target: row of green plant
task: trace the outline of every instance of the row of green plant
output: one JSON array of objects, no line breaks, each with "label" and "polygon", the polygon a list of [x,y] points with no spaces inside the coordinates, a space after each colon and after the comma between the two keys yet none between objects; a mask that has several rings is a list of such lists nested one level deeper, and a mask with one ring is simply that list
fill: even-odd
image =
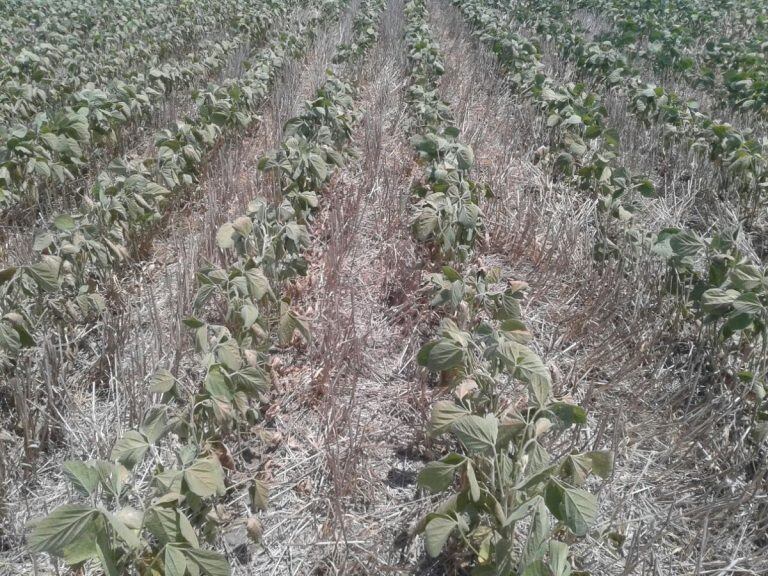
[{"label": "row of green plant", "polygon": [[[765,355],[768,320],[768,273],[762,264],[751,259],[739,250],[737,232],[699,234],[692,230],[672,228],[656,232],[645,229],[632,215],[632,207],[624,201],[627,182],[632,182],[621,169],[604,163],[605,156],[601,151],[590,165],[579,166],[572,181],[582,188],[594,191],[613,218],[601,225],[602,238],[596,247],[601,258],[609,256],[635,258],[642,254],[655,253],[667,266],[666,287],[676,297],[683,320],[692,324],[700,320],[708,329],[702,332],[702,347],[718,367],[753,386],[757,400],[757,418],[768,420],[768,411],[762,403],[765,393]],[[584,138],[594,133],[612,147],[616,146],[616,134],[602,126],[592,129],[591,122],[601,123],[605,114],[595,98],[573,85],[555,90],[541,71],[537,48],[517,34],[509,31],[498,11],[488,6],[488,0],[454,0],[482,40],[489,43],[504,69],[511,74],[510,82],[518,91],[538,104],[550,127],[568,126],[561,141],[565,145],[572,140],[573,127],[584,125]],[[653,189],[641,180],[637,185],[640,193],[651,196]],[[562,160],[557,157],[551,167],[557,172],[562,169]],[[574,94],[583,97],[580,108],[572,106]],[[553,116],[552,101],[563,112]],[[618,178],[624,185],[614,188],[612,182]],[[601,148],[601,143],[592,143],[591,148]]]},{"label": "row of green plant", "polygon": [[16,12],[9,12],[5,2],[3,23],[0,27],[0,41],[8,45],[0,58],[0,125],[9,125],[24,120],[30,120],[40,112],[52,112],[79,91],[90,88],[104,89],[116,79],[131,83],[159,68],[174,55],[180,57],[197,50],[198,44],[203,40],[238,29],[238,22],[252,22],[252,10],[259,4],[246,0],[228,0],[203,9],[193,3],[183,3],[154,0],[147,2],[121,0],[110,5],[110,10],[106,10],[97,2],[39,2],[31,6],[27,3]]},{"label": "row of green plant", "polygon": [[[225,138],[238,133],[257,118],[257,111],[286,57],[298,54],[306,43],[302,36],[312,30],[321,17],[316,13],[308,22],[295,22],[289,33],[274,33],[267,46],[251,54],[249,67],[242,77],[196,94],[196,117],[155,134],[155,155],[140,161],[115,160],[98,177],[83,199],[83,205],[78,212],[58,215],[52,221],[50,227],[35,238],[34,249],[39,255],[35,263],[6,269],[0,273],[0,310],[6,321],[0,324],[0,362],[4,369],[12,369],[18,354],[35,353],[37,334],[45,331],[51,323],[81,321],[101,311],[105,304],[99,294],[115,270],[124,265],[144,236],[163,216],[172,198],[193,192],[207,159]],[[282,10],[276,2],[272,7],[276,20]]]},{"label": "row of green plant", "polygon": [[563,179],[596,199],[603,213],[619,221],[630,220],[639,207],[638,197],[655,197],[656,188],[646,175],[634,173],[622,163],[619,153],[619,136],[617,130],[609,125],[607,110],[597,95],[589,91],[584,84],[558,82],[544,72],[539,50],[535,44],[510,29],[501,11],[484,0],[454,0],[474,29],[479,40],[488,45],[497,57],[510,87],[534,104],[545,121],[547,132],[546,145],[537,152],[536,161],[549,167],[555,176]]},{"label": "row of green plant", "polygon": [[165,214],[174,200],[194,193],[205,163],[227,138],[237,137],[256,118],[259,106],[265,100],[270,86],[287,59],[301,54],[323,16],[318,8],[303,20],[293,19],[284,30],[274,30],[268,46],[252,54],[248,70],[239,78],[211,88],[198,96],[196,117],[188,122],[179,122],[173,130],[164,130],[156,135],[154,156],[141,161],[115,161],[101,174],[85,196],[80,212],[57,215],[49,229],[37,235],[34,244],[37,255],[33,263],[4,269],[0,272],[0,370],[5,378],[10,378],[27,358],[39,367],[41,336],[49,332],[66,333],[74,326],[97,320],[110,304],[104,297],[117,274],[121,275],[134,256],[140,256],[138,249]]},{"label": "row of green plant", "polygon": [[[317,195],[331,179],[334,168],[351,156],[351,127],[357,116],[353,102],[354,88],[329,71],[326,80],[299,116],[286,123],[283,144],[260,161],[260,168],[275,173],[283,195],[276,205],[255,198],[244,214],[221,226],[216,239],[227,264],[207,267],[198,272],[194,315],[184,320],[193,330],[199,361],[200,384],[190,389],[165,370],[154,375],[151,391],[160,396],[161,403],[147,411],[139,428],[125,433],[112,449],[109,461],[69,462],[64,470],[77,488],[82,488],[81,475],[71,471],[113,469],[127,477],[123,490],[115,493],[102,479],[92,481],[88,496],[102,498],[102,505],[65,505],[37,524],[29,540],[33,549],[64,557],[70,565],[89,559],[99,560],[106,573],[119,575],[132,566],[142,574],[184,575],[209,574],[213,576],[229,574],[229,566],[223,555],[201,548],[201,541],[214,542],[220,527],[222,507],[235,508],[239,492],[247,485],[252,513],[267,507],[268,487],[258,478],[228,485],[224,469],[236,466],[223,441],[244,434],[260,417],[258,405],[268,393],[271,379],[270,358],[276,347],[289,346],[297,332],[307,341],[310,337],[308,324],[292,309],[286,283],[305,273],[310,237],[305,220],[317,206]],[[346,2],[329,0],[319,7],[325,21],[338,15]],[[257,517],[242,520],[250,537],[258,541],[262,531]],[[376,1],[365,2],[360,10],[375,21],[383,6]],[[89,536],[90,546],[82,548],[83,535]],[[311,31],[305,30],[302,41],[306,43]],[[313,207],[304,201],[312,196]]]},{"label": "row of green plant", "polygon": [[768,186],[768,156],[762,143],[748,130],[740,130],[699,110],[697,102],[687,100],[670,90],[644,81],[639,72],[630,65],[624,53],[609,43],[591,41],[570,21],[558,15],[562,6],[560,0],[529,5],[527,10],[518,9],[515,13],[520,22],[531,22],[539,37],[545,37],[557,47],[561,56],[575,64],[585,80],[626,94],[628,110],[647,126],[657,124],[663,127],[663,142],[666,147],[680,146],[692,151],[705,161],[709,161],[719,174],[719,181],[714,183],[719,191],[733,190],[749,216],[756,217],[765,204],[765,197]]},{"label": "row of green plant", "polygon": [[[425,172],[415,190],[415,237],[433,248],[431,254],[441,271],[425,275],[431,303],[442,319],[437,335],[418,351],[418,363],[437,376],[450,398],[434,403],[428,429],[429,437],[443,440],[444,457],[427,464],[417,477],[420,488],[443,496],[437,507],[423,518],[417,528],[423,534],[428,555],[436,557],[444,553],[471,574],[564,576],[573,573],[566,532],[584,536],[597,516],[597,500],[583,488],[591,472],[606,477],[612,466],[609,454],[601,452],[574,453],[567,447],[556,455],[547,450],[572,427],[586,422],[586,413],[576,405],[555,399],[548,369],[529,345],[532,338],[522,321],[520,302],[526,286],[498,269],[485,270],[471,262],[473,242],[484,218],[475,200],[483,187],[470,178],[474,157],[471,147],[461,144],[447,104],[440,99],[437,82],[443,71],[439,50],[429,30],[425,0],[412,0],[406,4],[406,37],[411,77],[408,98],[413,143]],[[437,195],[451,210],[442,210],[424,234],[424,199]]]},{"label": "row of green plant", "polygon": [[135,83],[115,82],[108,91],[85,89],[72,95],[70,105],[50,115],[43,113],[37,115],[30,126],[18,125],[0,136],[0,209],[7,211],[19,207],[38,207],[42,195],[58,204],[64,187],[85,175],[98,159],[105,159],[119,154],[123,146],[118,145],[124,132],[149,120],[161,109],[171,92],[189,86],[222,70],[236,50],[242,49],[244,38],[239,36],[231,40],[212,42],[189,60],[172,63],[148,77],[142,77]]},{"label": "row of green plant", "polygon": [[336,56],[334,58],[334,63],[343,63],[352,61],[358,59],[363,55],[378,41],[379,33],[378,20],[386,4],[386,0],[367,0],[353,22],[353,34],[350,42],[342,44],[338,47]]},{"label": "row of green plant", "polygon": [[755,111],[764,114],[768,96],[768,72],[763,45],[768,39],[768,10],[762,1],[713,0],[682,2],[645,1],[617,2],[610,0],[581,0],[568,6],[589,10],[593,16],[612,25],[608,30],[597,34],[594,40],[622,50],[633,63],[650,62],[654,69],[662,74],[680,76],[692,86],[710,90],[715,97],[715,101],[738,109]]}]

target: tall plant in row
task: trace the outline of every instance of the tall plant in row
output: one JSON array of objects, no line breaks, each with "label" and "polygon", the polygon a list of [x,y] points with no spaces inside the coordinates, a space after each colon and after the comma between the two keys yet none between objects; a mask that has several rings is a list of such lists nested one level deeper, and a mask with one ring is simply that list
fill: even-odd
[{"label": "tall plant in row", "polygon": [[[184,321],[193,331],[202,380],[192,395],[167,370],[156,373],[151,390],[159,395],[161,403],[148,411],[138,429],[129,431],[114,445],[109,462],[68,462],[65,472],[78,490],[92,499],[89,505],[65,505],[37,524],[30,538],[33,549],[64,557],[69,564],[78,564],[88,559],[97,559],[108,574],[120,574],[131,567],[142,574],[207,575],[229,574],[229,563],[219,554],[202,548],[201,542],[215,540],[223,506],[234,503],[241,486],[227,485],[224,470],[236,465],[223,442],[236,433],[243,433],[260,418],[258,403],[266,398],[271,380],[269,358],[273,347],[289,345],[296,332],[309,339],[309,326],[291,309],[290,300],[282,293],[288,281],[306,272],[305,252],[311,242],[305,221],[311,210],[295,199],[318,194],[331,177],[334,168],[352,153],[350,147],[351,123],[357,118],[353,100],[354,88],[330,73],[327,79],[300,115],[288,122],[284,143],[260,162],[262,169],[277,171],[284,198],[275,205],[255,198],[243,215],[219,227],[216,241],[228,259],[225,268],[207,267],[198,274],[198,291],[194,304],[195,314]],[[255,512],[267,506],[268,486],[254,478],[248,488],[251,508]],[[246,523],[250,536],[260,538],[259,520],[251,516]],[[121,478],[114,491],[104,478]],[[344,2],[327,4],[336,15]]]},{"label": "tall plant in row", "polygon": [[[416,528],[423,533],[428,555],[436,557],[450,550],[476,574],[510,575],[514,574],[563,576],[572,573],[569,546],[557,536],[567,530],[580,537],[586,534],[597,515],[597,500],[583,487],[592,472],[606,478],[613,466],[608,452],[573,453],[559,445],[557,456],[547,450],[573,426],[586,423],[586,413],[576,405],[555,399],[548,369],[530,346],[531,336],[522,321],[519,303],[526,286],[498,270],[485,271],[470,263],[474,245],[455,232],[459,249],[433,251],[433,258],[442,265],[439,272],[427,275],[427,286],[432,295],[431,305],[443,316],[436,336],[418,351],[417,362],[435,375],[451,398],[435,402],[427,429],[431,437],[444,440],[448,453],[426,466],[417,477],[420,488],[443,496],[437,508],[425,516]],[[459,132],[452,123],[449,107],[439,98],[438,80],[443,71],[439,50],[429,31],[425,1],[413,0],[406,5],[406,39],[411,67],[409,106],[416,135],[411,139],[425,167],[424,184],[416,187],[415,194],[418,199],[424,187],[444,192],[464,190],[465,206],[453,213],[455,231],[481,229],[483,216],[471,193],[489,190],[469,178],[475,157],[470,147],[459,143]],[[415,229],[417,239],[433,240],[420,234],[421,203],[417,201]],[[463,273],[451,265],[465,265]]]}]

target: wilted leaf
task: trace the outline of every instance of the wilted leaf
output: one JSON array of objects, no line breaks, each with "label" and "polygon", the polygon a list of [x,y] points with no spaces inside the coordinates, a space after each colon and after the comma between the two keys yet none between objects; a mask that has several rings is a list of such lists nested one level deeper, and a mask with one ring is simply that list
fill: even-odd
[{"label": "wilted leaf", "polygon": [[428,521],[425,528],[425,546],[428,554],[433,558],[439,556],[453,530],[457,528],[457,523],[453,518],[442,515],[432,515]]},{"label": "wilted leaf", "polygon": [[224,493],[224,478],[222,469],[218,460],[214,458],[206,458],[195,461],[191,466],[184,470],[184,479],[189,489],[198,496],[202,498]]},{"label": "wilted leaf", "polygon": [[429,427],[429,434],[435,436],[447,432],[456,420],[468,415],[469,413],[466,409],[458,405],[454,401],[443,400],[435,403],[432,409]]},{"label": "wilted leaf", "polygon": [[584,536],[597,516],[597,502],[593,495],[581,489],[567,487],[554,479],[550,479],[545,492],[545,503],[552,514],[566,525],[576,536]]},{"label": "wilted leaf", "polygon": [[99,475],[97,470],[96,470],[86,462],[78,461],[69,461],[64,463],[63,468],[64,473],[77,490],[86,496],[91,496],[98,485],[99,481]]},{"label": "wilted leaf", "polygon": [[149,447],[149,444],[144,436],[138,431],[131,430],[127,432],[117,441],[112,450],[111,455],[112,460],[120,462],[130,469],[143,459],[146,452]]},{"label": "wilted leaf", "polygon": [[450,454],[439,461],[433,462],[429,462],[419,473],[417,480],[418,486],[426,489],[434,493],[440,492],[446,490],[453,482],[454,475],[459,467],[465,462],[465,458],[457,454]]},{"label": "wilted leaf", "polygon": [[268,496],[269,494],[267,485],[259,479],[254,479],[249,490],[249,493],[251,501],[251,507],[254,512],[265,510],[268,505]]},{"label": "wilted leaf", "polygon": [[78,505],[65,505],[58,508],[45,518],[34,522],[32,531],[28,540],[29,549],[33,552],[46,552],[52,555],[65,558],[68,563],[77,563],[97,556],[97,550],[95,545],[97,525],[96,519],[101,515],[97,510],[86,506]]},{"label": "wilted leaf", "polygon": [[482,417],[475,415],[469,415],[457,420],[452,427],[453,432],[462,443],[466,447],[470,454],[487,452],[494,448],[498,435],[498,421],[495,416],[489,415]]},{"label": "wilted leaf", "polygon": [[196,566],[202,573],[208,576],[229,576],[231,572],[229,564],[222,554],[206,550],[196,549],[186,549],[185,552],[188,562]]}]

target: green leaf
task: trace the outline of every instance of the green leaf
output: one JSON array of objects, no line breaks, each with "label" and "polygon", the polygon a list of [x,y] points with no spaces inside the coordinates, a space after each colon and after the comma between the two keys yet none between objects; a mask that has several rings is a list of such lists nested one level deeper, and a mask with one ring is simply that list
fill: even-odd
[{"label": "green leaf", "polygon": [[467,449],[470,454],[487,452],[492,450],[495,446],[498,435],[498,421],[496,417],[492,415],[482,417],[475,415],[469,415],[457,420],[452,427],[452,431]]},{"label": "green leaf", "polygon": [[146,438],[150,444],[155,444],[166,432],[168,427],[168,423],[166,415],[166,409],[161,406],[152,406],[146,413],[143,418],[139,430]]},{"label": "green leaf", "polygon": [[548,370],[538,355],[527,347],[512,340],[505,340],[498,346],[499,354],[504,363],[514,376],[527,383],[535,400],[540,407],[546,406],[549,400],[551,392],[551,378]]},{"label": "green leaf", "polygon": [[86,496],[92,496],[99,483],[99,475],[97,470],[90,466],[88,462],[76,461],[66,461],[63,466],[63,470],[65,475],[79,492]]},{"label": "green leaf", "polygon": [[585,536],[590,526],[597,518],[597,503],[595,497],[590,493],[580,489],[567,487],[554,479],[550,479],[545,490],[545,503],[552,514],[566,525],[576,536]]},{"label": "green leaf", "polygon": [[506,527],[513,523],[521,520],[526,517],[529,513],[541,503],[541,496],[537,496],[525,501],[509,513],[503,524]]},{"label": "green leaf", "polygon": [[33,250],[36,252],[41,252],[49,248],[52,243],[54,242],[55,238],[53,234],[49,232],[43,232],[35,236],[33,243]]},{"label": "green leaf", "polygon": [[214,458],[207,458],[203,459],[199,459],[184,471],[184,479],[188,487],[193,493],[202,498],[210,497],[216,494],[222,495],[225,491],[224,484],[224,478],[221,466],[218,460]]},{"label": "green leaf", "polygon": [[232,381],[237,387],[240,390],[251,396],[255,396],[259,394],[266,394],[269,390],[271,383],[270,375],[263,369],[251,366],[248,366],[234,373],[230,376]]},{"label": "green leaf", "polygon": [[763,312],[764,308],[759,299],[758,295],[753,292],[748,292],[739,295],[734,301],[733,304],[734,310],[739,313],[749,315],[753,317],[759,316]]},{"label": "green leaf", "polygon": [[71,215],[64,214],[56,216],[53,223],[56,228],[61,231],[70,231],[74,229],[76,225],[74,220]]},{"label": "green leaf", "polygon": [[585,410],[579,406],[575,404],[563,402],[556,402],[549,405],[548,409],[556,415],[563,423],[567,428],[575,424],[579,424],[583,425],[587,423],[587,415]]},{"label": "green leaf", "polygon": [[160,369],[154,373],[150,380],[150,392],[155,393],[167,393],[174,389],[175,384],[175,380],[171,372],[166,369]]},{"label": "green leaf", "polygon": [[469,415],[469,412],[464,408],[449,400],[443,400],[435,403],[432,409],[429,426],[429,435],[436,436],[449,431],[455,421],[465,416]]},{"label": "green leaf", "polygon": [[194,531],[189,521],[184,514],[174,508],[167,508],[159,506],[152,506],[146,511],[144,525],[149,532],[159,541],[160,545],[173,544],[188,544],[196,548],[200,546]]},{"label": "green leaf", "polygon": [[[106,511],[104,514],[119,538],[132,549],[138,548],[141,543],[137,534],[141,526],[141,514],[135,509],[130,508],[121,510],[116,516]],[[127,518],[133,524],[129,528],[123,520],[123,518]]]},{"label": "green leaf", "polygon": [[26,268],[27,271],[42,291],[47,292],[52,292],[57,290],[59,286],[59,272],[61,263],[59,258],[51,256],[44,256],[41,262]]},{"label": "green leaf", "polygon": [[703,243],[698,237],[693,234],[685,232],[681,232],[670,237],[669,244],[675,255],[680,258],[695,257],[704,247]]},{"label": "green leaf", "polygon": [[554,540],[550,540],[549,545],[549,565],[552,575],[553,576],[569,576],[571,573],[571,568],[568,559],[569,548],[567,544]]},{"label": "green leaf", "polygon": [[457,528],[457,522],[453,518],[443,515],[431,515],[425,527],[425,545],[428,555],[434,558],[439,556],[453,530]]},{"label": "green leaf", "polygon": [[236,340],[232,338],[220,343],[216,348],[216,354],[219,361],[222,364],[230,371],[236,371],[240,369],[242,365],[242,359],[239,346]]},{"label": "green leaf", "polygon": [[225,557],[218,553],[206,550],[196,549],[185,549],[184,551],[187,557],[187,561],[198,569],[203,574],[210,576],[230,576],[230,567]]},{"label": "green leaf", "polygon": [[446,371],[461,365],[464,357],[464,350],[461,345],[451,339],[441,338],[439,341],[425,345],[420,351],[418,357],[418,362],[433,371]]},{"label": "green leaf", "polygon": [[260,268],[249,268],[245,273],[249,291],[253,300],[257,302],[267,295],[269,295],[271,299],[275,299],[269,281]]},{"label": "green leaf", "polygon": [[12,353],[15,353],[21,349],[22,343],[19,333],[11,326],[6,323],[0,322],[0,347]]},{"label": "green leaf", "polygon": [[228,403],[232,401],[233,397],[233,392],[228,385],[224,374],[219,365],[215,364],[210,367],[206,376],[204,383],[204,387],[210,394],[214,398]]},{"label": "green leaf", "polygon": [[738,291],[734,290],[725,290],[718,288],[714,288],[705,291],[702,296],[702,308],[705,312],[718,315],[728,312],[731,308],[734,302],[740,295]]},{"label": "green leaf", "polygon": [[652,198],[656,196],[656,190],[652,182],[646,179],[637,184],[637,188],[641,195],[648,198]]},{"label": "green leaf", "polygon": [[75,564],[96,557],[97,553],[95,542],[97,525],[96,521],[100,513],[96,510],[86,506],[69,504],[57,508],[46,518],[33,522],[33,530],[28,539],[29,549],[33,552],[45,552],[55,556],[65,558],[68,563]]},{"label": "green leaf", "polygon": [[437,493],[445,490],[452,485],[454,476],[459,466],[465,461],[464,457],[457,454],[450,454],[438,461],[430,462],[419,472],[417,480],[417,485],[433,493]]},{"label": "green leaf", "polygon": [[466,470],[467,480],[469,484],[470,490],[470,494],[472,501],[477,502],[480,500],[480,487],[475,474],[474,469],[472,465],[472,461],[467,458],[466,465]]},{"label": "green leaf", "polygon": [[120,462],[130,469],[143,459],[145,454],[149,447],[149,444],[144,436],[140,432],[131,430],[127,432],[117,441],[112,450],[111,455],[111,460]]},{"label": "green leaf", "polygon": [[458,168],[465,171],[470,169],[474,163],[474,154],[471,147],[464,145],[459,145],[456,154]]},{"label": "green leaf", "polygon": [[121,576],[117,564],[116,552],[113,548],[110,536],[107,531],[105,520],[102,514],[96,520],[96,536],[95,541],[96,555],[100,560],[105,576]]},{"label": "green leaf", "polygon": [[327,165],[325,161],[322,157],[317,154],[312,153],[308,157],[309,163],[316,175],[319,181],[323,182],[327,179],[328,175],[328,169]]},{"label": "green leaf", "polygon": [[552,576],[549,569],[543,561],[538,559],[525,566],[521,576]]},{"label": "green leaf", "polygon": [[182,550],[176,547],[170,545],[166,545],[164,554],[165,576],[185,576],[187,568],[186,558]]},{"label": "green leaf", "polygon": [[255,306],[251,304],[244,304],[240,311],[240,314],[243,321],[243,325],[246,329],[251,327],[259,318],[259,309]]}]

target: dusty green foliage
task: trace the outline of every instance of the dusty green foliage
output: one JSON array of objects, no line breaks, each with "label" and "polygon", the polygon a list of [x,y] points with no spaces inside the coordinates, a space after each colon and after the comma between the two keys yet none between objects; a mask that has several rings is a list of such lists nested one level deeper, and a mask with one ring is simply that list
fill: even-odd
[{"label": "dusty green foliage", "polygon": [[[257,199],[250,203],[246,214],[220,227],[216,243],[230,258],[227,268],[204,268],[198,275],[198,290],[194,305],[196,314],[183,322],[192,330],[202,378],[192,395],[167,370],[156,373],[151,387],[161,402],[148,411],[138,429],[127,431],[114,445],[109,461],[68,462],[64,470],[76,490],[89,500],[87,504],[67,504],[34,524],[30,539],[31,550],[61,557],[73,567],[91,559],[99,562],[106,573],[117,575],[134,569],[142,574],[229,574],[229,563],[222,555],[203,549],[202,544],[215,542],[220,520],[218,509],[236,496],[237,487],[227,488],[223,466],[233,466],[223,440],[234,431],[243,430],[260,419],[258,405],[270,388],[269,354],[275,345],[288,346],[298,332],[306,341],[311,337],[307,323],[291,309],[289,299],[280,295],[286,281],[307,270],[303,255],[309,244],[309,235],[299,213],[291,206],[297,195],[318,191],[331,177],[331,164],[319,175],[316,164],[288,154],[293,168],[280,174],[287,197],[276,207]],[[331,74],[301,115],[289,122],[282,150],[296,142],[303,146],[320,146],[326,155],[341,159],[350,154],[350,124],[356,117],[352,99],[353,88]],[[267,505],[268,488],[256,478],[247,489],[254,513]],[[210,106],[221,123],[241,121],[216,104]],[[210,311],[213,300],[224,304],[223,319]],[[344,2],[334,2],[326,14],[338,14]],[[38,273],[38,284],[54,281],[46,274]]]},{"label": "dusty green foliage", "polygon": [[[572,573],[568,546],[554,537],[559,526],[551,523],[552,516],[577,536],[585,535],[598,512],[595,498],[581,487],[591,471],[607,477],[612,467],[610,455],[600,452],[552,457],[544,446],[572,426],[586,423],[586,415],[580,407],[553,399],[549,371],[539,357],[528,345],[531,337],[521,319],[519,302],[526,284],[502,277],[501,271],[470,270],[463,273],[447,265],[440,272],[426,277],[433,294],[431,304],[444,314],[437,336],[418,351],[418,364],[439,375],[453,397],[434,404],[428,429],[431,437],[447,439],[457,450],[426,466],[417,477],[420,488],[445,496],[435,511],[427,515],[419,525],[429,556],[440,556],[449,545],[454,552],[469,559],[473,574],[536,574],[562,576]],[[409,107],[414,118],[412,142],[426,168],[424,181],[413,189],[416,195],[414,230],[416,238],[434,245],[441,261],[461,263],[469,259],[483,216],[478,205],[479,196],[491,192],[468,177],[475,161],[472,149],[458,141],[459,131],[451,125],[450,109],[439,97],[436,81],[443,72],[439,51],[426,24],[426,3],[418,0],[406,4],[406,38],[411,66],[412,84],[409,90]]]},{"label": "dusty green foliage", "polygon": [[431,246],[437,259],[467,260],[482,229],[482,215],[478,202],[481,195],[490,194],[490,189],[471,180],[470,172],[474,164],[474,154],[470,147],[460,142],[458,129],[453,126],[449,107],[438,95],[437,82],[444,71],[439,52],[424,18],[426,9],[423,2],[409,2],[406,6],[406,42],[408,49],[411,79],[407,99],[411,116],[410,128],[413,133],[411,141],[424,168],[424,179],[413,188],[414,197],[412,230],[416,239]]},{"label": "dusty green foliage", "polygon": [[[83,199],[83,206],[75,213],[57,215],[49,224],[49,229],[36,236],[34,248],[40,255],[38,261],[29,265],[0,272],[0,313],[22,319],[24,328],[31,336],[23,343],[33,354],[37,341],[36,332],[44,332],[52,322],[62,319],[70,322],[97,311],[93,306],[100,299],[99,286],[130,259],[132,249],[164,214],[171,198],[193,190],[208,157],[224,138],[240,130],[256,117],[256,108],[262,102],[285,59],[311,39],[310,32],[318,21],[302,23],[292,33],[276,35],[267,47],[253,53],[250,67],[242,79],[197,95],[198,116],[156,135],[156,156],[142,162],[115,161],[101,174]],[[12,372],[20,347],[5,346],[0,341],[0,366]]]},{"label": "dusty green foliage", "polygon": [[344,163],[344,155],[338,149],[340,142],[346,142],[350,137],[352,123],[357,119],[352,100],[353,90],[352,86],[331,75],[313,101],[309,102],[305,113],[289,121],[285,127],[286,138],[279,148],[268,153],[259,163],[259,169],[267,171],[275,171],[279,175],[283,197],[291,206],[298,221],[303,222],[318,205],[317,191],[327,182],[334,169]]},{"label": "dusty green foliage", "polygon": [[[471,555],[478,574],[529,574],[564,575],[571,574],[568,546],[555,537],[561,524],[577,536],[586,534],[597,515],[597,501],[583,486],[591,473],[607,478],[612,471],[612,456],[602,451],[554,457],[545,447],[571,427],[586,423],[586,413],[576,405],[553,398],[549,371],[529,345],[531,337],[521,319],[519,303],[526,285],[503,277],[499,270],[474,270],[463,275],[446,266],[441,273],[428,277],[434,293],[431,305],[440,307],[446,315],[436,338],[420,349],[417,362],[440,375],[452,393],[452,399],[435,403],[428,429],[433,437],[449,436],[461,449],[427,465],[419,475],[418,484],[429,492],[445,494],[445,499],[421,524],[428,554],[436,557],[451,539]],[[553,515],[559,525],[550,522]]]},{"label": "dusty green foliage", "polygon": [[[575,63],[585,81],[602,84],[625,93],[630,111],[647,126],[655,123],[663,127],[663,140],[666,147],[683,145],[697,153],[700,158],[707,159],[720,174],[718,185],[721,191],[730,190],[746,209],[757,211],[765,202],[765,190],[768,179],[768,165],[763,145],[749,130],[741,130],[699,110],[698,102],[686,99],[665,87],[645,82],[640,72],[630,65],[629,46],[615,47],[609,40],[595,41],[587,39],[588,34],[571,21],[559,0],[547,2],[521,3],[511,12],[502,7],[502,11],[521,23],[532,23],[539,35],[555,43],[562,57]],[[678,40],[688,31],[692,32],[697,28],[683,29],[674,28],[665,35],[659,31],[654,31],[661,39],[674,38]],[[636,6],[626,8],[628,17],[640,20],[647,10]],[[755,106],[759,109],[763,106],[758,100],[750,99],[752,103],[742,102],[746,107]],[[752,83],[754,89],[763,91],[762,82]],[[705,10],[712,6],[699,4]],[[665,55],[671,59],[673,52]]]},{"label": "dusty green foliage", "polygon": [[[111,17],[137,19],[135,23],[140,32],[132,28],[100,31],[106,36],[113,35],[114,44],[105,41],[108,50],[87,43],[70,45],[39,44],[33,49],[45,52],[42,56],[23,48],[12,64],[1,70],[0,113],[8,110],[8,124],[0,124],[0,208],[9,208],[21,201],[34,206],[41,191],[68,183],[87,172],[93,158],[116,147],[125,129],[147,120],[160,109],[167,96],[221,70],[234,51],[265,36],[268,15],[277,16],[283,9],[262,0],[232,0],[202,14],[183,8],[159,10],[159,4],[134,11],[129,3],[116,3]],[[212,27],[226,26],[232,30],[233,38],[216,41],[204,40],[193,52],[169,59],[162,56],[170,50],[172,40],[184,44],[202,35],[206,25]],[[146,37],[142,17],[167,26],[169,30]],[[79,73],[62,76],[59,70],[63,65]],[[86,4],[81,10],[99,10]],[[240,14],[238,19],[231,18],[231,13]]]},{"label": "dusty green foliage", "polygon": [[[713,2],[706,0],[693,0],[679,3],[601,0],[580,0],[569,7],[595,10],[613,26],[599,34],[589,46],[589,52],[594,53],[596,45],[601,52],[622,53],[622,59],[631,64],[650,63],[657,72],[678,74],[693,86],[707,88],[720,106],[759,112],[764,115],[768,94],[767,73],[764,52],[767,36],[768,11],[764,3],[759,0],[740,1],[728,0]],[[530,9],[535,8],[539,15],[547,13],[537,3],[525,2],[522,14],[528,11],[529,19],[538,20]],[[567,7],[563,4],[555,8],[567,19]],[[727,20],[729,24],[726,29],[722,23]]]},{"label": "dusty green foliage", "polygon": [[495,1],[455,0],[482,40],[488,42],[509,74],[512,87],[536,101],[554,133],[544,158],[555,174],[564,174],[581,189],[595,194],[609,219],[597,220],[601,235],[594,252],[597,259],[631,259],[650,252],[667,264],[665,286],[678,303],[682,318],[692,325],[700,321],[705,329],[698,334],[698,346],[705,353],[711,370],[718,371],[730,387],[741,383],[752,389],[747,406],[756,421],[754,440],[762,442],[768,433],[768,414],[764,378],[766,357],[768,306],[768,273],[763,263],[741,252],[736,243],[740,231],[673,228],[654,233],[639,225],[632,194],[655,198],[655,186],[644,176],[632,175],[617,162],[618,139],[616,132],[605,125],[606,112],[597,98],[578,84],[557,87],[541,73],[537,47],[510,30],[506,20],[534,21],[538,33],[559,45],[564,56],[572,59],[591,77],[628,92],[630,110],[648,125],[656,122],[664,126],[664,146],[684,144],[713,163],[722,173],[718,189],[734,191],[745,205],[761,206],[766,168],[761,146],[749,135],[699,112],[696,102],[686,102],[663,88],[643,83],[621,55],[611,45],[590,43],[575,33],[560,2],[519,3],[513,11]]},{"label": "dusty green foliage", "polygon": [[353,37],[351,43],[340,45],[334,58],[334,63],[342,63],[349,62],[358,58],[365,54],[375,43],[378,39],[379,35],[378,28],[378,22],[386,4],[385,0],[365,0],[362,4],[359,13],[355,19],[353,26]]}]

